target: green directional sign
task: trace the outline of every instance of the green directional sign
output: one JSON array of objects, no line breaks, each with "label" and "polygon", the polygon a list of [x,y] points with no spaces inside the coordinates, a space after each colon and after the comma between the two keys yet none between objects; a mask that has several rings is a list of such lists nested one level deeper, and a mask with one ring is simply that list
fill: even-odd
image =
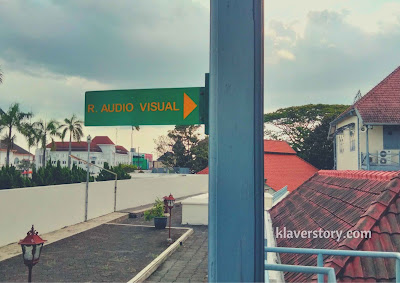
[{"label": "green directional sign", "polygon": [[206,108],[206,104],[204,88],[197,87],[187,88],[140,89],[128,90],[90,91],[85,93],[85,126],[111,126],[134,125],[186,125],[201,124],[205,123]]}]

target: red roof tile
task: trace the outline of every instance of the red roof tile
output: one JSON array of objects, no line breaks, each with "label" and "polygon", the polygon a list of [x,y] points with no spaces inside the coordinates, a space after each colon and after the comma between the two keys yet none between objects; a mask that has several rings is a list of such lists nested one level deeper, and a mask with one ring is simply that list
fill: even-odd
[{"label": "red roof tile", "polygon": [[209,168],[207,167],[202,170],[196,173],[199,174],[209,174]]},{"label": "red roof tile", "polygon": [[371,123],[394,124],[400,124],[400,66],[389,75],[353,105],[339,116],[336,120],[341,117],[342,117],[353,109],[357,109],[359,112],[365,124]]},{"label": "red roof tile", "polygon": [[266,184],[275,190],[278,190],[288,185],[288,191],[292,191],[298,188],[302,184],[316,173],[319,170],[313,166],[302,159],[296,155],[278,154],[264,153],[264,178],[267,179]]},{"label": "red roof tile", "polygon": [[117,146],[119,145],[115,146],[116,152],[122,154],[127,154],[128,152],[128,150],[122,146]]},{"label": "red roof tile", "polygon": [[107,144],[114,145],[114,144],[108,136],[96,136],[92,141],[92,143],[99,144],[97,145],[102,145]]},{"label": "red roof tile", "polygon": [[264,140],[264,152],[269,153],[281,153],[292,154],[296,154],[296,151],[290,147],[290,146],[287,142],[283,141],[271,140]]},{"label": "red roof tile", "polygon": [[[52,148],[54,147],[56,151],[69,151],[69,142],[54,142],[54,146],[53,143],[49,143],[46,147],[47,148]],[[71,142],[71,151],[86,151],[88,150],[88,146],[87,142]],[[96,145],[97,144],[91,143],[90,151],[93,152],[101,152],[101,148]]]},{"label": "red roof tile", "polygon": [[[278,227],[301,231],[320,230],[339,230],[345,233],[350,230],[371,231],[371,239],[353,238],[342,239],[339,243],[333,239],[309,239],[295,238],[291,239],[277,238],[277,245],[285,247],[345,249],[371,251],[385,251],[400,252],[400,200],[399,196],[400,186],[399,172],[346,171],[329,171],[321,170],[305,183],[275,206],[270,212],[274,227]],[[341,282],[367,281],[386,281],[394,279],[395,262],[391,260],[364,258],[338,257],[325,257],[325,266],[334,267],[338,278]],[[281,262],[285,264],[311,265],[315,266],[317,257],[304,255],[280,254]],[[287,282],[309,281],[313,275],[286,273],[285,278]]]},{"label": "red roof tile", "polygon": [[[26,150],[14,143],[13,144],[11,150],[12,152],[13,150],[14,154],[29,155],[34,155],[32,154]],[[7,144],[5,140],[0,140],[0,150],[7,150]]]},{"label": "red roof tile", "polygon": [[[318,169],[297,156],[295,151],[290,147],[288,143],[284,141],[264,140],[264,178],[267,180],[266,184],[275,190],[278,190],[288,185],[288,191],[293,191],[299,186],[316,173]],[[199,174],[208,174],[209,170],[208,167],[196,173]]]}]

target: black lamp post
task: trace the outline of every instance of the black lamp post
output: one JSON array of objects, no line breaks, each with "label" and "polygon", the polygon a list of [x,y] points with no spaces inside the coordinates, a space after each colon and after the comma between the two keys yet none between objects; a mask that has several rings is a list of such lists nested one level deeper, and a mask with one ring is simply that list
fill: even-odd
[{"label": "black lamp post", "polygon": [[32,269],[34,265],[36,265],[39,261],[40,256],[43,245],[46,240],[44,240],[39,236],[37,231],[34,230],[34,226],[32,224],[32,227],[30,231],[28,231],[27,236],[22,240],[20,240],[18,244],[20,244],[22,248],[23,257],[24,261],[24,264],[28,266],[28,282],[31,282],[32,278]]},{"label": "black lamp post", "polygon": [[171,193],[169,196],[164,199],[167,201],[167,205],[169,209],[170,213],[169,230],[169,236],[168,241],[171,242],[172,242],[171,233],[171,226],[172,210],[173,206],[174,208],[175,199]]}]

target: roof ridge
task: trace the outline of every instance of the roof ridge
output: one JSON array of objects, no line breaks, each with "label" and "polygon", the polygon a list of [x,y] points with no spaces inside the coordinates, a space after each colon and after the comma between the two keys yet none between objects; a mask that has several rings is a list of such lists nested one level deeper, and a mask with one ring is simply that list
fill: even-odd
[{"label": "roof ridge", "polygon": [[[361,215],[359,220],[352,228],[353,231],[370,231],[377,223],[382,217],[386,211],[390,209],[390,205],[399,197],[400,187],[400,175],[390,180],[380,194],[377,199],[373,201],[365,212]],[[337,249],[356,250],[368,239],[367,238],[363,238],[343,238],[339,244]],[[326,266],[334,268],[336,275],[343,269],[348,262],[351,256],[344,256],[342,257],[333,257],[327,260]]]},{"label": "roof ridge", "polygon": [[381,87],[383,83],[384,83],[400,70],[400,66],[398,66],[398,67],[383,79],[370,90],[363,96],[357,101],[350,106],[343,112],[336,117],[332,122],[333,122],[342,117],[353,109],[357,108],[357,104],[358,105],[366,99],[366,97],[368,97],[374,93],[377,89]]},{"label": "roof ridge", "polygon": [[398,67],[383,79],[369,91],[357,101],[354,104],[353,102],[353,107],[355,107],[363,101],[367,97],[371,95],[379,88],[388,80],[395,74],[399,71],[400,71],[400,66],[398,66]]},{"label": "roof ridge", "polygon": [[400,171],[377,171],[355,170],[319,170],[317,173],[320,175],[325,176],[338,177],[350,179],[366,179],[382,181],[389,181],[396,177],[400,177]]}]

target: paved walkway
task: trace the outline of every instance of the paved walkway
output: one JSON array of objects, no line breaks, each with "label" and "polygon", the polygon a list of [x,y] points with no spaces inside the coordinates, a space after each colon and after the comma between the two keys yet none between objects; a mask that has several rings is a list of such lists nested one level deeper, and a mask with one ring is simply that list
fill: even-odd
[{"label": "paved walkway", "polygon": [[[182,209],[181,204],[177,203],[173,210],[172,225],[174,227],[178,227],[180,226],[193,228],[194,232],[158,269],[145,281],[147,282],[207,282],[208,264],[208,226],[194,226],[182,225]],[[130,218],[123,221],[121,223],[130,224],[138,224],[149,225],[149,222],[144,221],[142,217],[137,218]]]},{"label": "paved walkway", "polygon": [[174,253],[148,278],[146,282],[208,282],[207,274],[208,254],[208,226],[191,226],[194,230],[194,232],[183,244],[178,250]]}]

